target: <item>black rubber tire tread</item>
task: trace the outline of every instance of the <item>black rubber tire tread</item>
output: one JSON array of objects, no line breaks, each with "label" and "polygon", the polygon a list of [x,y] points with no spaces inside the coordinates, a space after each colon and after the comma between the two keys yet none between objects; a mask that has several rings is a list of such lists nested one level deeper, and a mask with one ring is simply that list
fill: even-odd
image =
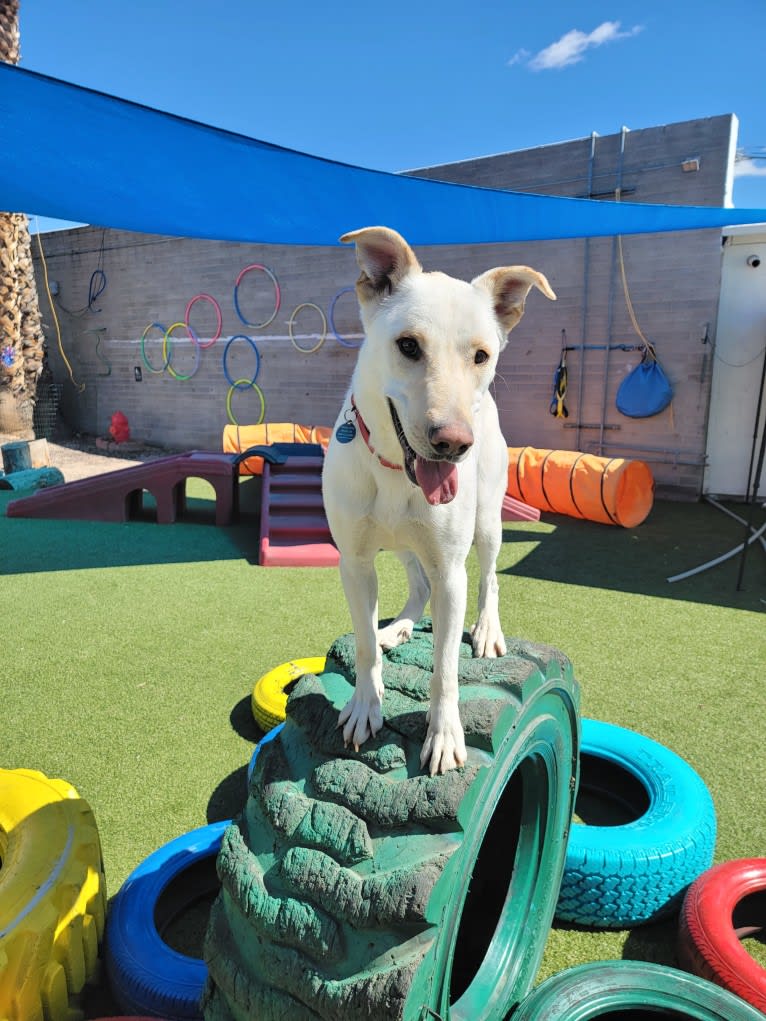
[{"label": "black rubber tire tread", "polygon": [[103,937],[106,912],[106,893],[100,841],[92,808],[66,780],[49,778],[37,770],[0,770],[0,975],[0,1017],[28,1021],[49,1021],[78,1016],[80,997],[86,983],[95,981],[99,971],[99,945]]},{"label": "black rubber tire tread", "polygon": [[[223,890],[212,908],[205,949],[209,975],[202,1008],[206,1021],[360,1021],[416,1021],[428,1011],[470,1021],[501,1021],[532,986],[553,916],[577,782],[579,725],[577,688],[568,659],[555,650],[521,641],[509,642],[509,655],[497,660],[473,660],[468,638],[460,648],[461,713],[470,757],[465,767],[435,778],[422,774],[419,763],[433,655],[430,621],[419,623],[410,642],[384,655],[384,728],[357,753],[345,747],[337,723],[339,707],[348,699],[354,674],[353,635],[346,635],[332,646],[322,678],[304,675],[290,693],[284,730],[258,752],[245,810],[225,834],[218,865]],[[462,980],[452,1005],[450,984],[463,910],[479,853],[501,796],[512,780],[520,796],[518,845],[502,843],[505,870],[491,891],[499,916],[486,933],[487,954]]]},{"label": "black rubber tire tread", "polygon": [[552,976],[535,989],[521,1004],[513,1014],[512,1021],[590,1021],[602,1016],[614,1020],[635,1011],[652,1016],[696,1019],[700,1021],[763,1021],[763,1015],[753,1007],[734,995],[703,979],[663,965],[629,960],[616,960],[577,966]]}]

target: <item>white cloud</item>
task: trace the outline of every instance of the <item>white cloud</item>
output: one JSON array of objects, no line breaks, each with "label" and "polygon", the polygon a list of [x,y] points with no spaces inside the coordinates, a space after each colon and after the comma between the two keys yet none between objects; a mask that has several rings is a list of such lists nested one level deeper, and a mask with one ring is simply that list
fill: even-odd
[{"label": "white cloud", "polygon": [[756,161],[747,157],[736,159],[734,166],[734,177],[766,177],[766,161]]},{"label": "white cloud", "polygon": [[507,62],[509,66],[521,63],[534,71],[560,69],[582,61],[587,50],[611,42],[632,37],[642,31],[643,26],[637,25],[626,31],[621,30],[619,21],[605,21],[588,34],[574,28],[566,33],[558,40],[531,56],[528,51],[521,49]]},{"label": "white cloud", "polygon": [[531,54],[528,50],[521,48],[508,62],[508,66],[512,66],[519,63],[526,63],[529,58],[530,58]]}]

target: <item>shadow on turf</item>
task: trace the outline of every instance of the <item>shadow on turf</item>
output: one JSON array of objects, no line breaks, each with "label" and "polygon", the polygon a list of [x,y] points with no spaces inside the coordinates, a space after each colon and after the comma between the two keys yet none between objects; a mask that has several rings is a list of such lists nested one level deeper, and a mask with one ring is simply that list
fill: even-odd
[{"label": "shadow on turf", "polygon": [[247,753],[247,761],[221,781],[214,790],[209,799],[206,814],[208,823],[234,818],[244,808],[248,794],[247,773],[249,763],[254,747],[264,736],[263,732],[256,723],[252,715],[251,697],[242,698],[232,709],[229,718],[232,729],[241,737],[253,745]]},{"label": "shadow on turf", "polygon": [[248,794],[247,773],[247,762],[226,777],[216,786],[209,799],[206,812],[207,824],[231,819],[238,815],[245,806]]},{"label": "shadow on turf", "polygon": [[263,732],[256,722],[253,716],[251,701],[251,696],[248,695],[242,699],[232,708],[229,719],[232,729],[242,738],[255,744],[264,736]]},{"label": "shadow on turf", "polygon": [[[708,504],[658,502],[645,522],[634,530],[550,514],[542,515],[543,529],[520,522],[504,527],[504,543],[499,562],[500,574],[679,600],[764,611],[762,579],[764,552],[756,542],[749,548],[742,592],[736,589],[739,557],[688,579],[670,584],[666,578],[697,566],[728,551],[743,541],[743,527]],[[530,551],[515,558],[514,545],[532,545]]]},{"label": "shadow on turf", "polygon": [[158,525],[151,504],[134,520],[124,523],[71,520],[9,518],[5,516],[6,505],[21,494],[0,491],[0,575],[24,574],[78,569],[243,559],[254,565],[258,564],[259,542],[260,479],[254,483],[249,481],[240,485],[240,517],[233,526],[215,527],[215,505],[213,499],[188,498],[184,515],[175,525]]},{"label": "shadow on turf", "polygon": [[679,967],[676,950],[678,918],[674,916],[671,920],[636,927],[630,931],[623,947],[623,958],[660,964],[675,968]]}]

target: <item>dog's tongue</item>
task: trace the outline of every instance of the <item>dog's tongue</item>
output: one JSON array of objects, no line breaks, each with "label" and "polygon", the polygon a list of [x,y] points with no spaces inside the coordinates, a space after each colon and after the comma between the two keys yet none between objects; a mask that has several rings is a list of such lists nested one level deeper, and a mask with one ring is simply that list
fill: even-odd
[{"label": "dog's tongue", "polygon": [[458,479],[457,466],[453,463],[446,461],[433,461],[415,457],[415,473],[417,481],[429,504],[434,505],[450,503],[458,493]]}]

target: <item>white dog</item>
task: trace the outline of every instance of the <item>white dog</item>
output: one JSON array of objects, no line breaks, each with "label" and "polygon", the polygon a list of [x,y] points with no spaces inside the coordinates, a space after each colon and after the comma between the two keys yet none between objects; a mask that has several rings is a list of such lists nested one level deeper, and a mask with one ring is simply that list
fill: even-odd
[{"label": "white dog", "polygon": [[[553,301],[556,297],[545,276],[525,266],[495,267],[468,283],[438,272],[424,273],[413,251],[399,233],[384,227],[368,227],[342,236],[341,242],[354,242],[361,273],[356,288],[365,334],[349,390],[329,445],[323,471],[323,497],[331,532],[341,555],[340,570],[356,640],[356,686],[339,719],[345,742],[357,748],[382,727],[382,649],[390,649],[409,639],[430,595],[434,638],[434,670],[431,682],[427,734],[420,761],[434,775],[465,763],[465,742],[458,709],[458,656],[467,602],[466,556],[475,539],[480,569],[477,622],[471,630],[474,656],[502,656],[506,649],[499,616],[496,560],[502,539],[501,508],[507,485],[507,445],[500,430],[496,406],[489,392],[499,354],[522,313],[532,285]],[[383,548],[396,551],[406,570],[410,594],[397,620],[379,631],[375,555]]]}]

